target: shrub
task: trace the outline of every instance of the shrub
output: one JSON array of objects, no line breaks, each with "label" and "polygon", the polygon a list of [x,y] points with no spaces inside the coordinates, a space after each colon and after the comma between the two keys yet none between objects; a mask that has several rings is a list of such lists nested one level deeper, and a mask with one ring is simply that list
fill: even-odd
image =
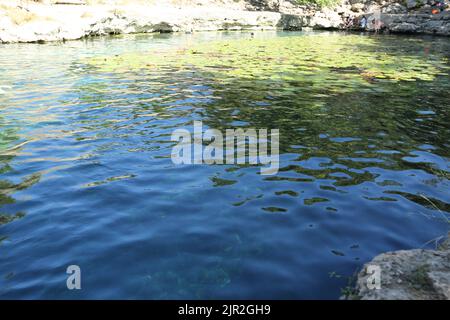
[{"label": "shrub", "polygon": [[321,7],[331,7],[336,5],[340,3],[343,0],[295,0],[298,4],[303,5],[308,5],[306,4],[315,5]]}]

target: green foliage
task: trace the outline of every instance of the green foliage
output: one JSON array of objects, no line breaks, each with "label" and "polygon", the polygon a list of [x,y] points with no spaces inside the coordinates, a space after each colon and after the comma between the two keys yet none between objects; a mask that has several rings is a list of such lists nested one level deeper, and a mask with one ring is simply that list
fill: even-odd
[{"label": "green foliage", "polygon": [[300,5],[308,5],[308,4],[312,5],[316,5],[320,7],[332,7],[342,2],[342,0],[295,0],[296,3]]},{"label": "green foliage", "polygon": [[345,286],[341,288],[341,296],[347,300],[357,300],[361,299],[356,288],[357,274],[357,272],[354,272],[351,276],[347,276],[341,275],[334,271],[329,273],[330,278],[335,278],[339,279],[342,278],[346,279],[346,283],[347,282]]},{"label": "green foliage", "polygon": [[[377,81],[391,82],[423,80],[430,81],[447,69],[444,61],[433,61],[410,55],[399,55],[397,51],[387,47],[382,51],[377,50],[378,44],[376,38],[353,35],[344,36],[334,35],[306,35],[299,37],[283,37],[264,39],[250,39],[228,40],[197,44],[176,50],[143,53],[132,53],[116,56],[91,58],[87,63],[106,72],[127,72],[143,69],[162,71],[169,67],[181,72],[195,68],[198,73],[223,81],[232,81],[236,78],[252,80],[293,81],[306,81],[327,90],[339,92],[360,90],[365,86],[370,86]],[[416,45],[419,41],[411,42],[405,45]]]},{"label": "green foliage", "polygon": [[427,265],[422,265],[418,267],[407,277],[410,285],[416,289],[421,290],[425,290],[427,289],[432,290],[432,284],[428,275],[429,270],[429,266]]}]

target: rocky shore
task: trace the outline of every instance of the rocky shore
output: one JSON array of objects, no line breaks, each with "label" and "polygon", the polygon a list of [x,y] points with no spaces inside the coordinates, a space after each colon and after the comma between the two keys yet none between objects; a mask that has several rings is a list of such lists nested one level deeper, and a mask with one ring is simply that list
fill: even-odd
[{"label": "rocky shore", "polygon": [[[355,292],[346,298],[351,299],[376,300],[450,300],[450,240],[448,239],[438,246],[436,250],[425,250],[421,249],[409,250],[404,250],[384,253],[377,256],[371,261],[366,264],[358,275]],[[373,275],[369,270],[373,269],[373,265],[379,267],[381,280],[379,289],[371,288],[367,285]]]},{"label": "rocky shore", "polygon": [[54,3],[50,0],[40,3],[28,0],[0,4],[0,43],[25,42],[65,41],[100,35],[130,33],[212,31],[221,30],[253,30],[276,29],[292,30],[313,29],[348,29],[348,21],[356,21],[352,27],[358,29],[358,20],[364,15],[368,20],[366,31],[373,31],[377,29],[376,20],[381,21],[381,31],[408,33],[423,33],[450,36],[450,12],[448,7],[438,14],[430,14],[435,0],[424,0],[420,2],[413,0],[378,0],[374,1],[358,0],[344,0],[338,5],[328,8],[320,8],[314,5],[300,5],[294,0],[233,1],[232,3],[209,0],[204,3],[194,3],[187,5],[175,5],[169,2],[156,5],[139,3],[125,4],[100,4],[88,5],[82,0],[70,0]]}]

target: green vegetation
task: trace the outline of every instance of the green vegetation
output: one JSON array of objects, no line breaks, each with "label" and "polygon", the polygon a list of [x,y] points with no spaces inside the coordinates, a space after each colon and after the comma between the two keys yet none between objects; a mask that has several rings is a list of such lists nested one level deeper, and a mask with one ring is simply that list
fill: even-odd
[{"label": "green vegetation", "polygon": [[422,265],[418,267],[412,272],[412,273],[407,276],[408,283],[415,289],[420,290],[428,290],[432,291],[432,283],[428,275],[429,270],[429,266],[427,265]]},{"label": "green vegetation", "polygon": [[247,39],[204,43],[169,51],[123,54],[125,55],[92,58],[86,62],[104,72],[127,72],[145,69],[156,71],[170,68],[178,73],[194,68],[200,73],[225,81],[238,77],[244,79],[295,81],[307,81],[326,90],[338,92],[364,88],[375,81],[399,81],[432,80],[446,69],[445,61],[431,61],[415,56],[390,53],[388,48],[383,52],[370,49],[377,45],[377,39],[363,36],[351,35],[345,37],[328,35],[324,36],[313,35],[300,37],[282,37],[267,39]]},{"label": "green vegetation", "polygon": [[347,280],[346,281],[346,285],[345,286],[341,288],[341,296],[347,300],[358,300],[362,298],[358,295],[358,293],[356,287],[357,275],[358,275],[357,271],[355,272],[350,276],[345,276],[338,273],[334,271],[329,273],[330,278],[343,279]]},{"label": "green vegetation", "polygon": [[319,6],[320,7],[331,7],[336,5],[340,3],[342,1],[340,0],[295,0],[296,3],[300,5],[306,5],[310,4]]}]

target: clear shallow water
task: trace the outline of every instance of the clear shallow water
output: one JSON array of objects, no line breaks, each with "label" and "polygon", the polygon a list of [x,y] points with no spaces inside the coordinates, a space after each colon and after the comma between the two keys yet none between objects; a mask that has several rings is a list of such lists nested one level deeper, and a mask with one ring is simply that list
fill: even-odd
[{"label": "clear shallow water", "polygon": [[[158,35],[117,37],[55,44],[3,45],[0,50],[0,298],[315,298],[338,298],[349,276],[375,255],[384,251],[419,247],[447,232],[450,207],[449,180],[449,141],[450,135],[448,55],[450,44],[446,38],[375,37],[326,33],[266,33],[254,37],[273,41],[281,50],[262,48],[261,56],[277,60],[257,62],[250,71],[245,55],[254,60],[255,50],[242,47],[241,56],[231,49],[200,61],[161,54],[199,45],[206,53],[209,42],[219,40],[231,47],[250,37],[249,33],[200,33],[192,35]],[[205,126],[221,129],[237,126],[280,129],[281,170],[277,176],[261,176],[257,167],[218,165],[175,166],[170,159],[172,130],[183,127],[190,128],[193,120],[202,120]],[[72,263],[82,268],[82,291],[67,291],[65,269]],[[292,56],[282,37],[292,40],[292,48],[318,48],[310,57],[294,52],[299,67],[290,69]],[[368,71],[357,69],[364,60],[368,65],[381,64]],[[149,57],[149,67],[135,57]],[[121,65],[122,54],[133,56]],[[382,55],[388,51],[395,59],[387,60]],[[332,58],[319,52],[334,52]],[[391,78],[401,72],[401,80]]]}]

